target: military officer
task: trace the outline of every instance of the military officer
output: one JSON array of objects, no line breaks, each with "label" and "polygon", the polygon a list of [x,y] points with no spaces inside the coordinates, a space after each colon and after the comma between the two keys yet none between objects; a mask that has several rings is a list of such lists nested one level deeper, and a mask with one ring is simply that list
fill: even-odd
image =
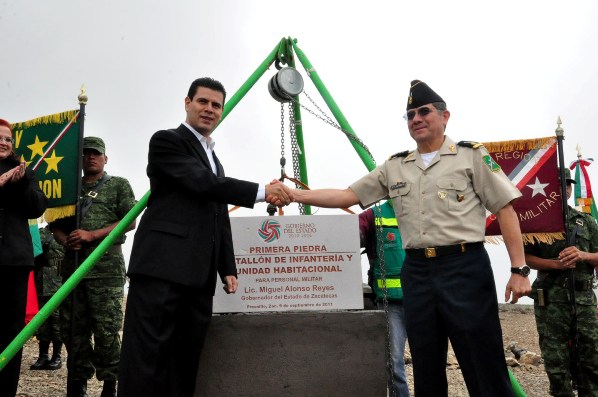
[{"label": "military officer", "polygon": [[[532,294],[541,351],[550,384],[550,392],[552,396],[567,397],[574,396],[572,380],[577,378],[578,396],[598,396],[598,320],[596,313],[596,297],[593,291],[594,277],[594,270],[598,263],[598,228],[594,218],[569,206],[567,225],[570,235],[575,244],[571,245],[563,240],[555,240],[552,244],[536,242],[525,246],[526,260],[530,267],[539,271],[532,287]],[[571,297],[568,286],[568,272],[573,269],[575,284],[576,322],[572,315]],[[573,358],[569,343],[571,339],[573,326],[577,326],[579,362],[570,363]],[[569,169],[565,169],[567,199],[571,197],[573,181]],[[581,373],[575,373],[581,368]]]},{"label": "military officer", "polygon": [[[125,263],[121,247],[125,239],[124,234],[115,243],[99,260],[73,292],[74,299],[67,298],[60,311],[62,336],[67,346],[70,373],[67,388],[67,397],[87,396],[87,380],[91,378],[95,372],[98,380],[103,381],[102,397],[115,397],[120,356],[120,339],[119,332],[122,326],[122,307],[125,279]],[[78,260],[80,264],[116,226],[136,203],[131,186],[125,178],[108,175],[104,170],[107,160],[104,140],[98,137],[85,137],[83,147],[83,177],[80,228],[74,229],[74,217],[62,219],[51,224],[55,239],[67,249],[62,271],[63,279],[65,280],[75,271],[74,252],[79,251]],[[73,326],[71,331],[71,305],[72,301]],[[131,230],[136,226],[134,221],[126,230]],[[70,360],[75,361],[71,366]]]},{"label": "military officer", "polygon": [[[514,302],[531,291],[527,277],[521,233],[517,216],[511,203],[522,195],[492,159],[482,145],[466,142],[457,143],[444,134],[450,115],[445,101],[424,82],[414,79],[409,92],[406,118],[410,134],[417,144],[417,150],[397,154],[346,189],[294,190],[290,192],[294,201],[324,207],[348,207],[355,204],[367,207],[384,198],[391,198],[407,255],[402,272],[406,326],[414,368],[415,396],[447,396],[448,390],[445,367],[449,338],[454,349],[471,396],[513,396],[504,356],[495,287],[490,261],[484,246],[486,209],[496,215],[511,262],[512,274],[505,291],[505,299]],[[475,360],[481,354],[483,361]]]}]

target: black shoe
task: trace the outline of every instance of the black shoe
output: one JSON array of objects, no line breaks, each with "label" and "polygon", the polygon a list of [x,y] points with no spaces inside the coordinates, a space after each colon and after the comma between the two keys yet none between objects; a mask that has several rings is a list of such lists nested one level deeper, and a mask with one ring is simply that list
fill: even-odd
[{"label": "black shoe", "polygon": [[35,363],[30,366],[30,370],[43,370],[47,369],[47,366],[50,361],[49,356],[46,354],[41,354]]},{"label": "black shoe", "polygon": [[116,380],[105,380],[103,384],[103,388],[100,397],[116,397]]},{"label": "black shoe", "polygon": [[87,380],[74,380],[67,383],[67,397],[89,397],[87,393]]},{"label": "black shoe", "polygon": [[47,363],[46,368],[48,370],[57,370],[61,368],[62,366],[61,356],[59,355],[55,355],[57,356],[53,356],[51,360]]}]

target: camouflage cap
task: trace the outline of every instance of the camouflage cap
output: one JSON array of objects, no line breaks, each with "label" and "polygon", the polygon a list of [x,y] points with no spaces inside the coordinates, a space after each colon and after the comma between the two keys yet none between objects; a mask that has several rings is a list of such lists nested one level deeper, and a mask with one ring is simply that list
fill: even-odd
[{"label": "camouflage cap", "polygon": [[571,183],[575,184],[577,182],[573,179],[572,179],[570,170],[567,168],[564,169],[565,179],[567,183]]},{"label": "camouflage cap", "polygon": [[103,140],[101,138],[97,137],[84,137],[83,149],[92,149],[97,151],[103,154],[105,154],[105,144]]}]

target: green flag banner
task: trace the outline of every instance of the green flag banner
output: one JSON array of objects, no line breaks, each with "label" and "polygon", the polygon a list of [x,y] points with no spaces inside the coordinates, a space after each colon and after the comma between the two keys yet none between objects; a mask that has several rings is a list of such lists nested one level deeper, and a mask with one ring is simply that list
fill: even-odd
[{"label": "green flag banner", "polygon": [[48,208],[44,215],[46,221],[51,222],[57,219],[75,215],[75,206],[77,199],[77,178],[79,125],[78,121],[79,111],[74,110],[40,117],[30,120],[12,124],[15,138],[14,151],[29,167],[35,171],[41,189],[49,199]]}]

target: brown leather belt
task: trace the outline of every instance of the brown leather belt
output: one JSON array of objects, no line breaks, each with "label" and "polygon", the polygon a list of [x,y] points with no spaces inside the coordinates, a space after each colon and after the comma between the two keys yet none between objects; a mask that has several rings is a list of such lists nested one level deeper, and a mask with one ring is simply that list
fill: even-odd
[{"label": "brown leather belt", "polygon": [[480,250],[483,246],[484,242],[477,242],[473,243],[464,243],[452,245],[444,246],[423,248],[413,249],[406,249],[405,251],[407,255],[418,258],[427,258],[429,259],[444,256]]}]

